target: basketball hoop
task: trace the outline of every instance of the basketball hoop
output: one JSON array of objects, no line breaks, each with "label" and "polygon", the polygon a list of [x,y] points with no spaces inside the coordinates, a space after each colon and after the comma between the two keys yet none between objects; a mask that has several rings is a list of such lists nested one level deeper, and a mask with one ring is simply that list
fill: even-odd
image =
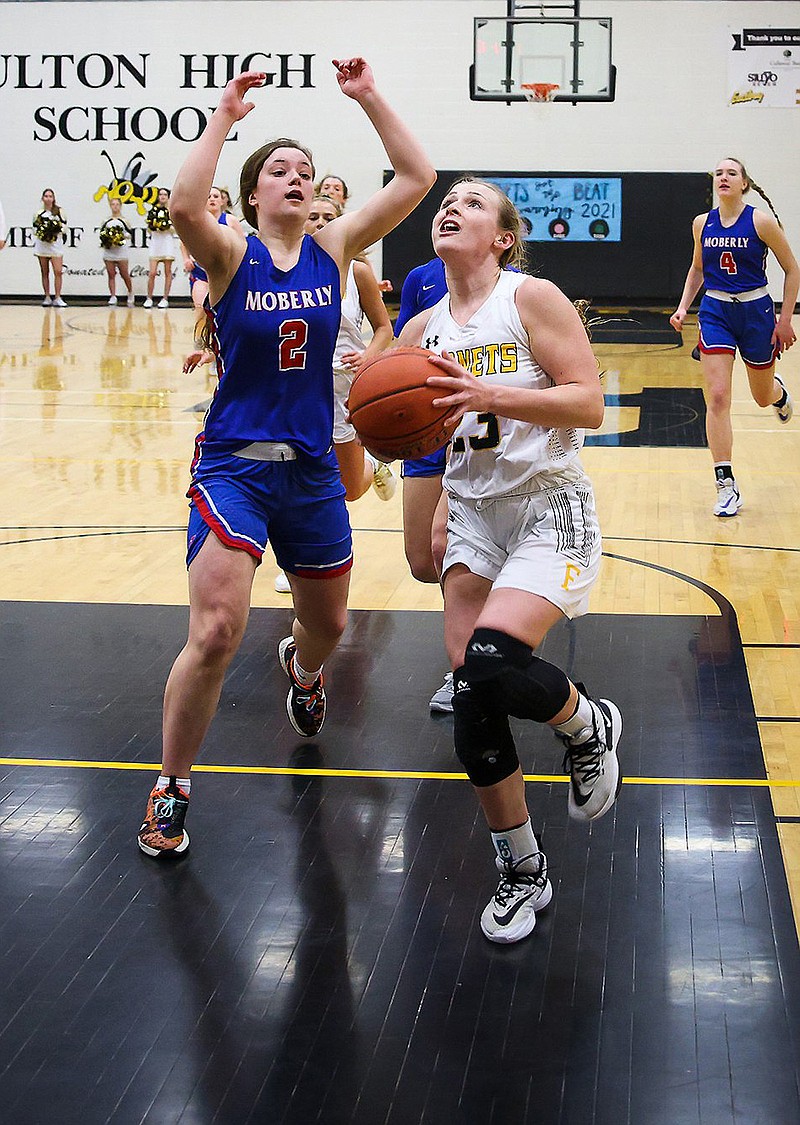
[{"label": "basketball hoop", "polygon": [[560,88],[559,84],[555,83],[521,83],[520,88],[528,102],[537,103],[546,103],[552,101]]}]

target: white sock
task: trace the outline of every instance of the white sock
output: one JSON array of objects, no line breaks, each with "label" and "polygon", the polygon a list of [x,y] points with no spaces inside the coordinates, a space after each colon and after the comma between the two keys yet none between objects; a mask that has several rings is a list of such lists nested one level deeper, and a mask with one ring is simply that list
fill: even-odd
[{"label": "white sock", "polygon": [[322,672],[322,667],[313,672],[308,672],[300,665],[295,652],[293,664],[293,670],[298,681],[305,687],[313,687]]},{"label": "white sock", "polygon": [[538,871],[539,863],[533,861],[533,857],[539,854],[540,849],[532,828],[530,818],[523,825],[501,832],[490,832],[497,856],[504,863],[513,864],[517,869],[523,872],[529,871],[533,873]]},{"label": "white sock", "polygon": [[[190,778],[176,778],[176,784],[187,796],[190,794],[191,786],[191,782]],[[157,789],[166,789],[170,783],[170,778],[160,774],[156,787]]]},{"label": "white sock", "polygon": [[571,717],[563,722],[556,725],[554,729],[568,736],[576,742],[582,742],[594,732],[594,713],[589,699],[579,692],[576,708]]},{"label": "white sock", "polygon": [[380,466],[380,462],[371,454],[365,450],[365,460],[371,465],[373,473],[377,472]]}]

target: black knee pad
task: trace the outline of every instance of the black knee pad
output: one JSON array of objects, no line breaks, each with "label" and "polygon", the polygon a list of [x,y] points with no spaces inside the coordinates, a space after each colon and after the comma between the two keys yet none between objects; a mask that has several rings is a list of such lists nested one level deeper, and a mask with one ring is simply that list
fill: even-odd
[{"label": "black knee pad", "polygon": [[539,722],[548,722],[564,708],[570,695],[571,685],[565,674],[555,666],[533,655],[529,645],[498,630],[479,628],[474,631],[466,650],[464,668],[466,681],[483,692],[490,692],[492,699],[510,715]]},{"label": "black knee pad", "polygon": [[477,787],[485,787],[496,784],[515,772],[519,764],[507,714],[491,700],[491,691],[485,691],[486,683],[471,684],[467,678],[463,666],[454,673],[453,711],[454,715],[454,740],[456,753],[473,785]]}]

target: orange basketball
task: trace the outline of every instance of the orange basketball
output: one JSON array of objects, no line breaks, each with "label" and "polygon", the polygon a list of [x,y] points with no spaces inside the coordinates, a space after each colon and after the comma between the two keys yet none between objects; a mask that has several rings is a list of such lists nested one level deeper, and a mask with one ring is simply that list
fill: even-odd
[{"label": "orange basketball", "polygon": [[426,386],[426,379],[439,370],[427,360],[436,353],[417,347],[396,347],[380,354],[362,367],[352,385],[347,405],[352,423],[364,447],[383,462],[399,459],[417,459],[439,450],[449,439],[452,430],[444,425],[452,408],[432,406],[433,400],[447,395],[442,389]]}]

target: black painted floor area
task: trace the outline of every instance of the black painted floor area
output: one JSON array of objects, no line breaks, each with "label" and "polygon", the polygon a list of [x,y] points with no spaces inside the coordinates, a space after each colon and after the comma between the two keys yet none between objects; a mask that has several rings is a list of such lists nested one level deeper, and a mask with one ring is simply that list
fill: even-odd
[{"label": "black painted floor area", "polygon": [[[508,948],[492,946],[480,934],[477,918],[495,886],[491,847],[468,783],[457,779],[196,773],[188,822],[193,844],[185,862],[156,863],[139,854],[134,838],[153,776],[148,771],[4,764],[0,794],[0,1085],[4,1119],[18,1123],[322,1123],[518,1125],[784,1123],[800,1120],[800,958],[768,791],[758,787],[626,784],[615,810],[589,830],[567,820],[565,783],[532,782],[528,800],[550,861],[555,896],[529,940]],[[208,765],[458,772],[449,719],[429,717],[426,703],[445,669],[439,614],[354,613],[344,644],[329,666],[330,716],[318,743],[297,740],[284,716],[285,682],[273,654],[291,619],[286,610],[254,610],[201,761]],[[184,640],[187,612],[179,608],[1,603],[0,608],[0,756],[124,763],[157,762],[163,679]],[[757,778],[765,776],[735,619],[591,617],[552,633],[544,653],[624,710],[623,770],[631,778]],[[521,760],[527,773],[561,774],[560,748],[548,732],[519,724]]]}]

